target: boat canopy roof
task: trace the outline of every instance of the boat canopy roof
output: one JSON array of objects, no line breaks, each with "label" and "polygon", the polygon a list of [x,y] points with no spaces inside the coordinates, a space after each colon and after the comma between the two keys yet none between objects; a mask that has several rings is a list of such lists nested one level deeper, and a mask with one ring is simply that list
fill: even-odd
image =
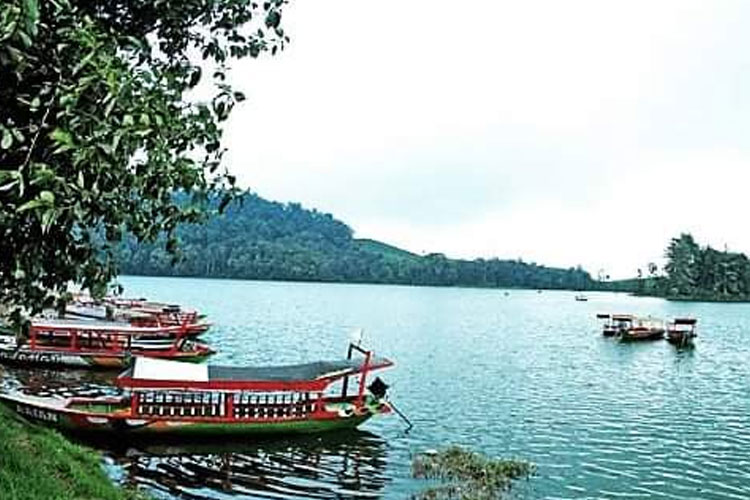
[{"label": "boat canopy roof", "polygon": [[392,366],[392,362],[388,359],[372,357],[367,364],[365,359],[324,361],[278,366],[236,367],[204,365],[150,358],[138,357],[130,368],[118,376],[117,384],[122,387],[150,389],[219,390],[262,390],[266,391],[275,390],[320,391],[335,380],[351,375]]},{"label": "boat canopy roof", "polygon": [[[76,316],[98,320],[112,322],[107,319],[107,307],[99,305],[76,305],[72,304],[67,306],[65,311],[66,315]],[[153,316],[147,313],[133,310],[128,310],[112,309],[112,314],[118,317],[123,317],[129,319],[149,319]]]},{"label": "boat canopy roof", "polygon": [[612,317],[613,320],[628,321],[632,321],[637,318],[633,315],[629,314],[613,314]]},{"label": "boat canopy roof", "polygon": [[676,325],[693,325],[697,324],[697,319],[693,318],[675,318],[672,322]]}]

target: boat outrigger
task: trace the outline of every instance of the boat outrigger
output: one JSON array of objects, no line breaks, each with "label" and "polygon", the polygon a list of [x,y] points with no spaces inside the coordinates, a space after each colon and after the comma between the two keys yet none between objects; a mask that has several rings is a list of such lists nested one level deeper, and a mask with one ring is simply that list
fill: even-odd
[{"label": "boat outrigger", "polygon": [[[349,359],[282,366],[250,367],[230,367],[199,365],[147,358],[136,358],[132,366],[117,378],[116,383],[123,392],[118,396],[63,399],[28,395],[19,392],[0,394],[0,401],[30,420],[47,424],[65,431],[120,434],[173,435],[203,436],[231,434],[308,433],[356,427],[374,415],[391,413],[391,406],[386,400],[387,385],[377,378],[367,386],[367,378],[373,370],[389,367],[393,364],[389,359],[375,357],[372,353],[352,344]],[[356,391],[349,391],[349,379],[359,377]],[[362,354],[362,359],[351,359],[352,350]],[[340,389],[334,386],[341,381]]]},{"label": "boat outrigger", "polygon": [[676,318],[667,324],[667,339],[670,343],[680,347],[684,347],[692,345],[695,337],[697,337],[697,333],[696,329],[697,323],[697,319],[693,318]]},{"label": "boat outrigger", "polygon": [[28,338],[21,342],[13,335],[0,335],[0,362],[23,365],[63,366],[82,368],[91,368],[121,369],[129,365],[132,356],[143,356],[176,360],[201,361],[215,352],[206,345],[189,339],[184,327],[135,327],[125,324],[105,322],[57,320],[43,321],[35,320],[29,328]]}]

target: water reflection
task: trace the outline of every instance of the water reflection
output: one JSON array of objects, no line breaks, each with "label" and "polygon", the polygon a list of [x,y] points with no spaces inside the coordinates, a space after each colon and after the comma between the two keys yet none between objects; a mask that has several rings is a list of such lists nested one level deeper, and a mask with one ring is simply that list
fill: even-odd
[{"label": "water reflection", "polygon": [[158,495],[197,499],[221,498],[226,495],[240,495],[246,498],[379,498],[388,479],[385,473],[386,461],[386,448],[383,439],[366,432],[355,431],[345,433],[279,440],[268,439],[225,443],[208,442],[180,443],[147,443],[123,446],[117,443],[96,443],[98,447],[104,447],[108,454],[123,471],[123,481],[127,484],[147,488]]},{"label": "water reflection", "polygon": [[48,369],[31,369],[12,367],[6,367],[4,374],[0,371],[0,390],[17,390],[27,394],[43,397],[58,397],[65,398],[74,396],[93,397],[113,394],[119,391],[114,385],[115,373],[66,369],[62,370]]}]

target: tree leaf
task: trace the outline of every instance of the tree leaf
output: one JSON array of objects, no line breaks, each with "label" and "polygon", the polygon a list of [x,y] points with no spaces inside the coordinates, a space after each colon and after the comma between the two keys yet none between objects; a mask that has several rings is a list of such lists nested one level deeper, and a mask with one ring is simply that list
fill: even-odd
[{"label": "tree leaf", "polygon": [[43,202],[41,200],[37,199],[33,199],[23,204],[19,207],[17,208],[16,212],[20,212],[19,213],[38,208],[39,207],[43,206]]},{"label": "tree leaf", "polygon": [[50,227],[55,221],[57,217],[57,210],[50,208],[45,211],[42,215],[42,231],[44,234],[48,233]]},{"label": "tree leaf", "polygon": [[3,128],[2,137],[0,140],[0,148],[6,150],[12,146],[13,142],[13,137],[11,133],[7,128]]},{"label": "tree leaf", "polygon": [[48,205],[54,205],[55,200],[55,196],[51,191],[45,190],[40,193],[39,198],[43,204]]},{"label": "tree leaf", "polygon": [[69,146],[73,146],[73,140],[71,134],[67,131],[60,128],[55,128],[50,134],[50,138],[62,145]]},{"label": "tree leaf", "polygon": [[24,10],[26,17],[25,23],[27,30],[31,36],[36,36],[37,32],[37,24],[39,20],[39,11],[38,0],[24,0]]},{"label": "tree leaf", "polygon": [[16,128],[12,128],[12,133],[15,138],[17,142],[22,143],[24,142],[25,138],[21,131]]}]

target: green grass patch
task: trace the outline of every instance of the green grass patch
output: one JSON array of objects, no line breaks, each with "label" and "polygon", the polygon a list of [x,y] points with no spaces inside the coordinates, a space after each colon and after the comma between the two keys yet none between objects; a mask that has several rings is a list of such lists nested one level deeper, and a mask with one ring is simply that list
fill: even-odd
[{"label": "green grass patch", "polygon": [[479,453],[469,451],[454,446],[444,450],[420,454],[414,457],[412,465],[412,476],[418,479],[439,480],[440,484],[428,488],[413,498],[417,500],[435,500],[448,499],[471,500],[497,500],[510,490],[514,480],[531,477],[536,471],[536,466],[526,461],[510,459],[494,459]]},{"label": "green grass patch", "polygon": [[119,488],[106,475],[101,465],[101,458],[98,453],[82,446],[71,443],[57,432],[22,421],[0,404],[0,493],[4,500],[100,499],[105,500],[133,500],[144,497],[133,491]]}]

